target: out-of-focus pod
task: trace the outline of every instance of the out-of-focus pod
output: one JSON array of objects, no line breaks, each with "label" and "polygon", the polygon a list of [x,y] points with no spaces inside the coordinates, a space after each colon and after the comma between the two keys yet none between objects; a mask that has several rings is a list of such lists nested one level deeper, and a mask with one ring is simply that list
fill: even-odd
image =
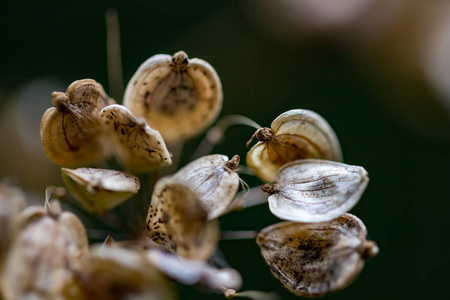
[{"label": "out-of-focus pod", "polygon": [[88,211],[100,215],[122,203],[137,193],[140,187],[140,183],[138,178],[132,175],[120,171],[103,169],[87,168],[72,169],[62,168],[61,171],[63,181],[76,200]]}]

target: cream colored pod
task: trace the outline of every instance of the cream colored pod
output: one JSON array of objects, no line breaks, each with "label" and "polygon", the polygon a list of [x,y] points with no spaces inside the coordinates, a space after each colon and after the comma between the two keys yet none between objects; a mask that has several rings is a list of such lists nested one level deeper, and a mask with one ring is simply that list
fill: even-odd
[{"label": "cream colored pod", "polygon": [[71,299],[63,296],[65,287],[74,283],[74,273],[80,269],[82,260],[88,253],[88,241],[85,229],[80,220],[73,214],[69,212],[61,212],[57,202],[52,202],[48,211],[43,208],[34,206],[28,207],[20,213],[17,221],[19,229],[8,255],[2,275],[1,288],[5,300],[26,299],[40,299],[44,300],[51,299],[58,300]]},{"label": "cream colored pod", "polygon": [[342,155],[339,142],[331,126],[318,114],[309,110],[295,109],[286,112],[277,117],[271,124],[271,128],[262,128],[257,130],[254,135],[260,141],[248,152],[246,160],[247,165],[253,169],[258,177],[267,182],[272,182],[278,169],[285,164],[295,160],[313,158],[337,161],[342,161]]},{"label": "cream colored pod", "polygon": [[315,224],[309,224],[290,222],[284,222],[272,225],[262,230],[257,237],[257,242],[261,249],[262,254],[272,273],[290,292],[302,297],[316,297],[325,295],[343,288],[352,282],[361,271],[364,265],[364,260],[373,257],[378,254],[379,250],[375,242],[366,240],[367,230],[362,221],[354,215],[346,214],[331,221]]},{"label": "cream colored pod", "polygon": [[263,185],[262,190],[270,195],[268,199],[270,211],[276,216],[281,219],[299,222],[311,223],[328,221],[338,217],[348,211],[355,206],[360,199],[369,181],[368,175],[365,169],[359,166],[353,166],[326,160],[312,159],[306,160],[298,160],[287,164],[278,170],[274,183]]},{"label": "cream colored pod", "polygon": [[114,170],[87,168],[72,169],[62,168],[62,179],[66,186],[74,197],[84,208],[90,212],[100,215],[120,204],[137,193],[140,187],[140,183],[137,177],[126,173]]},{"label": "cream colored pod", "polygon": [[159,131],[168,144],[178,143],[190,138],[204,131],[217,117],[221,109],[223,96],[221,82],[214,68],[205,61],[197,58],[189,59],[185,52],[179,51],[172,56],[163,54],[152,56],[140,66],[126,87],[123,104],[131,110],[136,116],[145,118],[149,126]]},{"label": "cream colored pod", "polygon": [[88,165],[96,162],[105,158],[107,152],[102,142],[102,129],[100,125],[100,110],[106,106],[116,102],[107,96],[101,85],[94,80],[90,79],[84,79],[73,82],[68,88],[66,93],[56,92],[52,94],[54,107],[48,109],[44,114],[41,121],[40,132],[41,139],[44,150],[48,158],[60,166],[73,167],[78,167]]},{"label": "cream colored pod", "polygon": [[208,219],[214,219],[225,213],[227,209],[233,200],[238,190],[240,182],[239,175],[234,171],[237,167],[239,163],[239,156],[235,155],[229,161],[226,155],[212,155],[204,156],[190,163],[181,169],[170,178],[173,180],[185,184],[198,194],[201,205],[208,213]]},{"label": "cream colored pod", "polygon": [[168,177],[164,177],[157,182],[154,188],[146,221],[146,234],[154,241],[173,253],[188,259],[199,260],[206,260],[210,258],[216,249],[219,237],[219,223],[215,220],[208,221],[208,213],[201,205],[198,194],[192,190],[189,186],[172,180]]},{"label": "cream colored pod", "polygon": [[101,112],[101,117],[105,132],[113,142],[113,151],[117,156],[119,160],[129,172],[136,174],[160,168],[172,164],[171,158],[164,141],[159,132],[150,128],[147,124],[144,119],[135,117],[125,106],[115,104],[103,108]]}]

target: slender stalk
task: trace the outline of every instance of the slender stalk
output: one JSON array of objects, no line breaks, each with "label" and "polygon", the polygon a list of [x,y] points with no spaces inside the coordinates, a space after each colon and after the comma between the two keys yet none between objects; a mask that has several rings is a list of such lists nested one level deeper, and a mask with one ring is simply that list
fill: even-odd
[{"label": "slender stalk", "polygon": [[124,86],[123,81],[121,58],[120,35],[119,23],[117,11],[113,9],[108,9],[105,14],[106,23],[107,39],[107,64],[110,93],[113,98],[117,100],[121,99],[123,95]]}]

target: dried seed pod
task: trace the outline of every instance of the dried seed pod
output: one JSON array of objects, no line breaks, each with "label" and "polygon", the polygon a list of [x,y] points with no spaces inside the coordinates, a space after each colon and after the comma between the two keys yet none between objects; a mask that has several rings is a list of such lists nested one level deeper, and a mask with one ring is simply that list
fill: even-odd
[{"label": "dried seed pod", "polygon": [[175,299],[174,293],[167,279],[140,253],[132,250],[115,247],[107,247],[95,247],[91,249],[91,253],[83,263],[79,271],[75,273],[76,282],[65,287],[65,299],[78,300],[90,299],[131,300],[145,299],[154,300],[170,300]]},{"label": "dried seed pod", "polygon": [[301,297],[312,297],[321,296],[343,288],[352,282],[363,268],[365,259],[375,256],[379,251],[375,242],[366,240],[367,231],[365,225],[356,216],[349,214],[344,215],[332,221],[316,224],[309,224],[290,222],[282,222],[263,229],[258,236],[257,241],[261,249],[261,253],[269,266],[273,275],[291,292]]},{"label": "dried seed pod", "polygon": [[338,161],[342,161],[342,155],[338,139],[330,125],[318,114],[309,110],[295,109],[286,112],[277,117],[272,123],[270,128],[262,128],[257,130],[254,135],[260,141],[247,153],[247,165],[255,170],[256,175],[266,182],[272,182],[278,169],[285,164],[294,160],[314,158]]},{"label": "dried seed pod", "polygon": [[123,172],[112,170],[88,168],[71,169],[61,168],[63,181],[76,200],[87,210],[96,214],[102,214],[120,204],[138,192],[140,185],[138,178],[132,175]]},{"label": "dried seed pod", "polygon": [[81,166],[93,163],[104,158],[106,154],[103,146],[101,142],[102,134],[99,117],[99,112],[105,106],[116,102],[107,96],[100,84],[93,80],[89,79],[74,81],[68,88],[66,93],[54,92],[52,96],[55,107],[49,108],[44,114],[41,121],[40,135],[43,147],[47,157],[55,163],[62,166],[75,167]]},{"label": "dried seed pod", "polygon": [[6,299],[66,299],[63,295],[63,290],[66,285],[74,283],[73,272],[78,269],[83,258],[88,254],[88,240],[83,224],[75,215],[69,212],[60,212],[59,203],[52,203],[48,212],[40,207],[28,207],[20,213],[18,219],[19,231],[10,249],[2,276],[1,287]]},{"label": "dried seed pod", "polygon": [[220,291],[224,288],[235,289],[239,289],[242,284],[242,277],[237,270],[229,268],[224,268],[220,269],[213,267],[202,261],[195,261],[179,257],[167,252],[160,251],[155,249],[147,252],[146,256],[152,264],[162,272],[173,279],[184,284],[190,285],[199,284],[207,287],[211,289]]},{"label": "dried seed pod", "polygon": [[201,204],[198,195],[186,185],[173,181],[167,177],[159,180],[155,185],[146,221],[147,226],[146,231],[147,235],[156,242],[172,252],[182,257],[197,260],[204,260],[209,258],[214,252],[217,245],[219,234],[219,230],[218,223],[214,220],[208,222],[208,214]]},{"label": "dried seed pod", "polygon": [[234,198],[238,190],[240,181],[239,176],[235,171],[239,163],[239,156],[235,155],[229,161],[227,156],[223,155],[209,155],[200,158],[188,164],[171,177],[172,179],[188,186],[199,195],[201,204],[208,213],[208,218],[213,219],[218,217],[224,213]]},{"label": "dried seed pod", "polygon": [[114,152],[117,154],[120,161],[131,173],[138,173],[153,170],[172,163],[171,158],[164,141],[159,132],[150,128],[147,124],[144,119],[135,117],[127,108],[121,105],[111,105],[104,108],[101,112],[102,123],[107,134],[114,142]]},{"label": "dried seed pod", "polygon": [[278,170],[274,183],[268,184],[262,186],[263,191],[269,194],[269,207],[272,213],[281,219],[309,223],[329,221],[339,216],[353,208],[361,197],[369,181],[368,175],[365,169],[359,166],[353,166],[326,160],[310,159],[295,161],[285,165]]},{"label": "dried seed pod", "polygon": [[208,62],[195,58],[190,60],[185,52],[181,51],[172,55],[156,55],[150,58],[140,66],[126,87],[123,104],[139,117],[144,117],[149,125],[160,132],[167,143],[173,143],[185,140],[200,133],[214,121],[219,114],[222,104],[222,89],[220,80],[214,68]]}]

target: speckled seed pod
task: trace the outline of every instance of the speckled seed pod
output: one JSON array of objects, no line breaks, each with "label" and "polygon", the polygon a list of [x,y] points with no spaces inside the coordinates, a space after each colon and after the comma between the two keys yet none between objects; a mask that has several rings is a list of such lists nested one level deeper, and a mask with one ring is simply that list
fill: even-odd
[{"label": "speckled seed pod", "polygon": [[64,290],[66,299],[75,300],[92,300],[99,299],[118,300],[171,300],[176,299],[175,294],[170,284],[164,276],[139,252],[132,250],[115,247],[107,247],[93,247],[90,254],[83,263],[79,271],[75,272],[75,283],[66,286]]},{"label": "speckled seed pod", "polygon": [[172,164],[171,158],[164,141],[159,132],[150,128],[147,124],[144,119],[135,117],[125,106],[119,105],[111,105],[104,108],[101,112],[101,117],[105,132],[113,143],[113,151],[117,156],[119,160],[126,168],[130,172],[135,174],[160,168]]},{"label": "speckled seed pod", "polygon": [[237,167],[239,163],[239,156],[235,155],[229,161],[227,156],[223,155],[209,155],[200,158],[188,164],[172,176],[172,180],[182,183],[188,186],[199,195],[200,201],[203,207],[208,213],[208,218],[213,219],[218,217],[225,212],[237,193],[239,186],[239,175],[234,171]]},{"label": "speckled seed pod", "polygon": [[47,299],[64,300],[63,291],[64,287],[74,282],[73,272],[79,269],[82,260],[88,253],[88,241],[84,227],[80,220],[73,214],[69,212],[61,212],[55,208],[56,203],[52,203],[50,212],[46,212],[43,208],[33,206],[27,208],[20,213],[18,220],[19,232],[9,252],[2,277],[1,286],[4,298],[8,300],[17,299]]},{"label": "speckled seed pod", "polygon": [[224,268],[220,269],[213,267],[202,261],[195,261],[182,258],[167,252],[166,252],[155,249],[147,252],[146,256],[152,264],[162,272],[171,278],[186,285],[191,285],[198,284],[214,290],[222,291],[223,288],[234,289],[239,289],[242,284],[242,277],[237,270],[229,268]]},{"label": "speckled seed pod", "polygon": [[359,166],[353,166],[326,160],[308,159],[310,160],[298,160],[285,165],[278,170],[274,183],[268,184],[262,186],[263,191],[269,194],[269,207],[272,213],[281,219],[309,223],[329,221],[345,213],[355,206],[360,199],[369,181],[368,175],[365,169]]},{"label": "speckled seed pod", "polygon": [[277,117],[272,123],[270,128],[262,128],[257,130],[254,135],[260,141],[248,152],[246,160],[247,165],[253,169],[258,177],[267,182],[272,182],[278,169],[285,164],[300,159],[306,159],[313,158],[337,161],[342,161],[342,155],[338,139],[330,125],[318,114],[309,110],[295,109],[286,112]]},{"label": "speckled seed pod", "polygon": [[97,214],[102,214],[120,204],[137,193],[140,187],[140,183],[137,177],[123,172],[112,170],[88,168],[71,169],[63,168],[61,169],[63,181],[76,200],[88,211]]},{"label": "speckled seed pod", "polygon": [[102,132],[100,124],[99,113],[101,109],[107,105],[115,103],[115,101],[107,96],[100,84],[90,78],[73,82],[68,88],[66,93],[58,92],[54,92],[52,96],[55,107],[49,108],[44,114],[41,121],[40,132],[41,139],[44,150],[48,158],[60,166],[73,167],[83,166],[94,163],[104,158],[106,154],[106,150],[102,144]]},{"label": "speckled seed pod", "polygon": [[159,131],[166,142],[170,144],[180,142],[201,133],[215,120],[219,113],[222,105],[222,89],[220,80],[214,68],[208,62],[195,58],[190,60],[185,52],[181,51],[171,56],[162,54],[153,56],[143,63],[136,72],[126,87],[123,104],[131,110],[136,116],[145,118],[149,126]]},{"label": "speckled seed pod", "polygon": [[325,295],[343,288],[352,282],[363,268],[365,259],[375,256],[379,251],[375,242],[366,240],[367,231],[365,225],[355,216],[348,213],[336,219],[328,222],[316,224],[309,224],[289,222],[283,222],[268,227],[262,230],[257,238],[263,256],[269,266],[272,273],[290,292],[302,297],[313,297]]},{"label": "speckled seed pod", "polygon": [[198,195],[186,185],[173,181],[167,177],[159,180],[155,185],[146,221],[146,233],[150,238],[170,251],[182,257],[197,260],[206,260],[213,254],[217,246],[219,235],[219,228],[218,224],[215,220],[209,221],[207,212],[201,205]]}]

